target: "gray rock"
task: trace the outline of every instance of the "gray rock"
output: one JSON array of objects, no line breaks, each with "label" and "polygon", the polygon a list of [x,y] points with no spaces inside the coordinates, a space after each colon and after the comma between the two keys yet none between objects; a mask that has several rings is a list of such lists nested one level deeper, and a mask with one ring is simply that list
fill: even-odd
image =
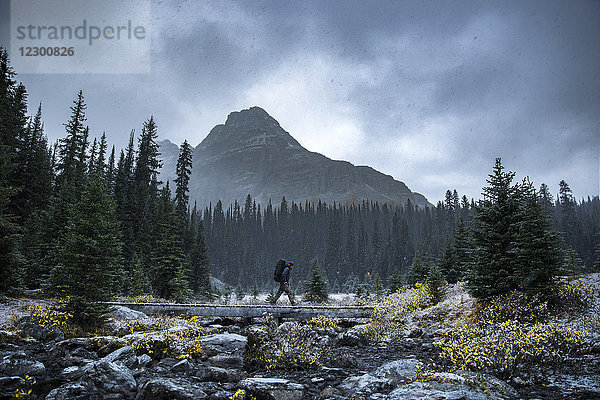
[{"label": "gray rock", "polygon": [[131,346],[124,346],[114,351],[100,360],[101,361],[118,363],[123,365],[130,369],[137,367],[138,360]]},{"label": "gray rock", "polygon": [[276,400],[299,400],[302,398],[304,390],[304,386],[296,383],[293,383],[286,379],[266,378],[246,378],[238,383],[241,388],[260,398]]},{"label": "gray rock", "polygon": [[215,367],[211,366],[203,371],[202,380],[212,382],[229,382],[236,383],[246,378],[248,374],[241,370],[234,369],[230,369]]},{"label": "gray rock", "polygon": [[133,310],[127,307],[123,306],[114,306],[108,315],[108,317],[121,320],[130,319],[143,319],[147,318],[147,315],[139,311]]},{"label": "gray rock", "polygon": [[92,392],[89,390],[93,390],[96,388],[91,388],[87,386],[84,382],[75,382],[71,383],[68,383],[52,390],[45,398],[45,400],[102,400],[104,399],[103,395],[98,392]]},{"label": "gray rock", "polygon": [[231,355],[225,354],[227,355],[218,355],[209,357],[208,361],[212,366],[224,368],[231,368],[229,367],[235,368],[243,366],[243,357],[239,355]]},{"label": "gray rock", "polygon": [[19,353],[11,354],[3,357],[0,361],[0,374],[7,376],[22,376],[26,375],[35,376],[42,376],[46,371],[45,365],[41,362],[27,358],[24,353],[20,352]]},{"label": "gray rock", "polygon": [[78,379],[82,377],[86,372],[92,368],[93,364],[89,364],[83,367],[75,366],[71,366],[63,369],[60,375],[61,379],[65,381],[73,381]]},{"label": "gray rock", "polygon": [[9,376],[5,377],[0,377],[0,398],[12,398],[14,395],[17,389],[21,388],[23,381],[21,377],[17,376]]},{"label": "gray rock", "polygon": [[184,359],[177,363],[171,367],[171,371],[175,373],[183,373],[188,372],[191,370],[191,366],[188,360]]},{"label": "gray rock", "polygon": [[389,391],[395,386],[411,380],[415,375],[419,361],[415,359],[402,359],[385,364],[373,371],[358,377],[350,377],[340,386],[349,393],[371,394],[381,391]]},{"label": "gray rock", "polygon": [[138,366],[144,367],[145,366],[152,362],[152,358],[147,354],[142,354],[141,356],[137,357],[138,362]]},{"label": "gray rock", "polygon": [[97,387],[108,393],[119,394],[127,398],[133,398],[136,392],[137,384],[130,370],[122,364],[114,363],[101,360],[93,364],[93,367],[88,370],[81,380],[89,380]]},{"label": "gray rock", "polygon": [[458,400],[462,399],[471,400],[497,400],[518,399],[520,396],[514,389],[505,383],[493,377],[487,375],[470,373],[460,371],[457,373],[437,373],[432,375],[437,379],[424,382],[417,381],[406,385],[399,386],[388,395],[388,400],[427,400],[431,399],[450,400]]},{"label": "gray rock", "polygon": [[138,400],[195,400],[208,399],[209,397],[204,391],[193,384],[183,379],[156,378],[148,381],[140,388],[135,399]]},{"label": "gray rock", "polygon": [[242,355],[247,343],[247,337],[237,334],[223,333],[221,334],[210,335],[201,338],[201,344],[204,351],[208,357],[220,354],[235,354]]},{"label": "gray rock", "polygon": [[338,340],[341,345],[352,346],[365,345],[369,343],[370,324],[362,324],[361,325],[357,325],[345,332],[339,335]]},{"label": "gray rock", "polygon": [[37,340],[48,341],[52,340],[61,341],[65,338],[64,334],[57,326],[45,327],[39,325],[38,323],[34,322],[32,317],[27,316],[20,319],[17,325],[23,336],[31,337]]}]

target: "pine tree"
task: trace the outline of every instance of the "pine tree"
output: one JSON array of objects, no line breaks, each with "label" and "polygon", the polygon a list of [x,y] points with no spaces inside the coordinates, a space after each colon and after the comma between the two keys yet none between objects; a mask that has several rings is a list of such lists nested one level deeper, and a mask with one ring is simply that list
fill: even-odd
[{"label": "pine tree", "polygon": [[519,290],[549,295],[556,286],[554,279],[559,272],[562,264],[562,253],[560,249],[559,235],[552,229],[548,215],[544,212],[542,204],[531,183],[525,181],[522,187],[522,205],[521,218],[515,239],[513,251],[516,255],[517,270],[516,274]]},{"label": "pine tree", "polygon": [[439,303],[444,297],[446,292],[445,287],[445,283],[443,275],[440,269],[432,264],[429,269],[426,280],[427,285],[429,293],[432,299],[434,304]]},{"label": "pine tree", "polygon": [[20,121],[24,114],[22,98],[24,88],[19,89],[14,79],[15,73],[9,64],[8,55],[4,48],[0,46],[0,277],[0,293],[6,293],[21,286],[23,272],[17,245],[19,232],[19,227],[16,223],[16,217],[13,207],[17,192],[12,180],[17,165],[16,158],[20,147],[19,138],[22,134],[24,121]]},{"label": "pine tree", "polygon": [[315,259],[312,264],[306,282],[305,299],[309,301],[321,302],[325,302],[328,298],[328,291],[327,284],[323,275],[319,267],[318,261],[319,260]]},{"label": "pine tree", "polygon": [[112,199],[106,191],[101,178],[97,175],[92,177],[81,195],[81,199],[75,203],[69,212],[65,234],[59,240],[56,258],[56,267],[52,272],[51,283],[52,291],[62,297],[68,298],[67,310],[73,314],[76,322],[84,326],[96,326],[101,323],[107,308],[95,302],[109,300],[120,286],[121,246],[118,225],[114,215],[115,207]]},{"label": "pine tree", "polygon": [[511,184],[515,174],[511,172],[506,173],[499,157],[496,162],[492,173],[487,181],[489,186],[484,188],[484,199],[476,206],[475,223],[473,231],[475,246],[468,282],[468,287],[472,295],[479,298],[505,293],[518,287],[517,273],[516,268],[517,264],[513,248],[521,215],[519,207],[519,187]]},{"label": "pine tree", "polygon": [[191,273],[190,282],[190,286],[193,292],[197,295],[201,295],[210,296],[212,292],[210,282],[210,264],[205,240],[203,220],[199,220],[195,229],[194,239],[190,254],[190,267]]},{"label": "pine tree", "polygon": [[178,233],[178,218],[175,207],[170,198],[171,194],[168,183],[166,187],[162,189],[158,205],[157,216],[157,230],[156,234],[157,238],[152,251],[151,267],[152,287],[156,295],[162,298],[180,300],[189,294],[187,292],[189,288],[188,273],[184,255],[181,248],[181,242]]},{"label": "pine tree", "polygon": [[439,266],[441,272],[447,281],[452,284],[457,282],[460,278],[460,268],[456,251],[455,245],[451,241],[448,236],[446,239],[446,244],[443,256]]},{"label": "pine tree", "polygon": [[388,288],[388,293],[392,294],[396,292],[402,288],[403,284],[401,276],[397,270],[394,270],[394,271],[390,278],[389,277]]},{"label": "pine tree", "polygon": [[423,262],[417,254],[414,258],[410,271],[407,277],[407,280],[409,284],[413,285],[418,282],[425,282],[428,272],[428,266],[427,262]]},{"label": "pine tree", "polygon": [[189,191],[189,181],[191,173],[192,163],[192,150],[186,139],[181,146],[179,157],[177,162],[175,184],[176,182],[175,199],[176,207],[181,223],[181,229],[183,230],[186,225],[186,221],[188,213]]}]

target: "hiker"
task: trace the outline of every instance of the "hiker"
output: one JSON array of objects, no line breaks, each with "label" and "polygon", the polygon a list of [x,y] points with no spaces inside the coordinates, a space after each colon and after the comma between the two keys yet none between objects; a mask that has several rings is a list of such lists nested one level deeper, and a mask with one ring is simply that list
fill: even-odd
[{"label": "hiker", "polygon": [[[289,283],[290,273],[294,265],[292,261],[285,264],[285,260],[280,260],[277,265],[275,273],[274,280],[280,283],[280,286],[277,292],[271,301],[271,304],[276,304],[278,299],[284,292],[288,295],[291,305],[295,305],[295,302],[293,294],[291,291],[291,287]],[[282,269],[281,266],[282,261],[284,265]]]}]

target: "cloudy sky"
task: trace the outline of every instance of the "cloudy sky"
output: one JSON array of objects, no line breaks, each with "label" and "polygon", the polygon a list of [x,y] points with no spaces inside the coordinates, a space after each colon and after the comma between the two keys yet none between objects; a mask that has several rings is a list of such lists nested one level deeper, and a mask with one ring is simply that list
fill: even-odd
[{"label": "cloudy sky", "polygon": [[[41,100],[47,134],[52,141],[62,136],[72,100],[81,88],[88,103],[88,122],[94,135],[106,132],[110,141],[123,148],[131,129],[140,130],[143,121],[153,114],[158,124],[160,136],[179,144],[185,139],[197,146],[215,124],[224,122],[229,112],[257,105],[265,109],[307,149],[360,165],[369,165],[406,183],[414,191],[422,193],[433,203],[443,198],[446,189],[457,189],[459,194],[478,199],[496,157],[502,157],[505,168],[516,172],[519,180],[528,174],[536,186],[546,182],[555,194],[561,179],[567,180],[577,198],[600,193],[600,1],[384,1],[380,0],[256,1],[151,0],[151,74],[19,74],[18,79],[27,86],[32,110]],[[0,0],[0,42],[8,47],[10,2]]]}]

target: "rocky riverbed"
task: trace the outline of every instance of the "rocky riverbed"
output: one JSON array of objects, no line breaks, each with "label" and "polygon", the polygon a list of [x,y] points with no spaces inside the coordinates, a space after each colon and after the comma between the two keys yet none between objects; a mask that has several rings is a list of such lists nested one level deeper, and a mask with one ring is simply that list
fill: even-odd
[{"label": "rocky riverbed", "polygon": [[[461,371],[432,373],[425,379],[415,379],[420,369],[437,361],[435,344],[438,336],[453,326],[439,322],[426,325],[409,322],[399,340],[378,342],[369,341],[366,321],[345,321],[333,327],[316,328],[311,331],[312,343],[322,346],[323,354],[319,362],[294,369],[265,369],[248,359],[248,343],[258,333],[269,329],[266,322],[260,319],[249,325],[240,320],[224,319],[185,319],[166,317],[159,320],[122,307],[112,312],[108,331],[101,335],[69,338],[58,328],[42,328],[21,311],[25,304],[13,300],[3,304],[2,313],[17,312],[11,321],[4,319],[0,337],[0,398],[10,398],[16,395],[33,399],[244,399],[344,399],[600,399],[600,359],[598,341],[589,344],[586,351],[561,365],[536,369],[504,381],[486,374]],[[440,319],[431,317],[445,307],[447,316],[469,307],[473,300],[462,295],[453,302],[454,312],[444,305],[422,311],[420,321]],[[274,334],[283,334],[296,326],[290,320],[275,328]]]}]

